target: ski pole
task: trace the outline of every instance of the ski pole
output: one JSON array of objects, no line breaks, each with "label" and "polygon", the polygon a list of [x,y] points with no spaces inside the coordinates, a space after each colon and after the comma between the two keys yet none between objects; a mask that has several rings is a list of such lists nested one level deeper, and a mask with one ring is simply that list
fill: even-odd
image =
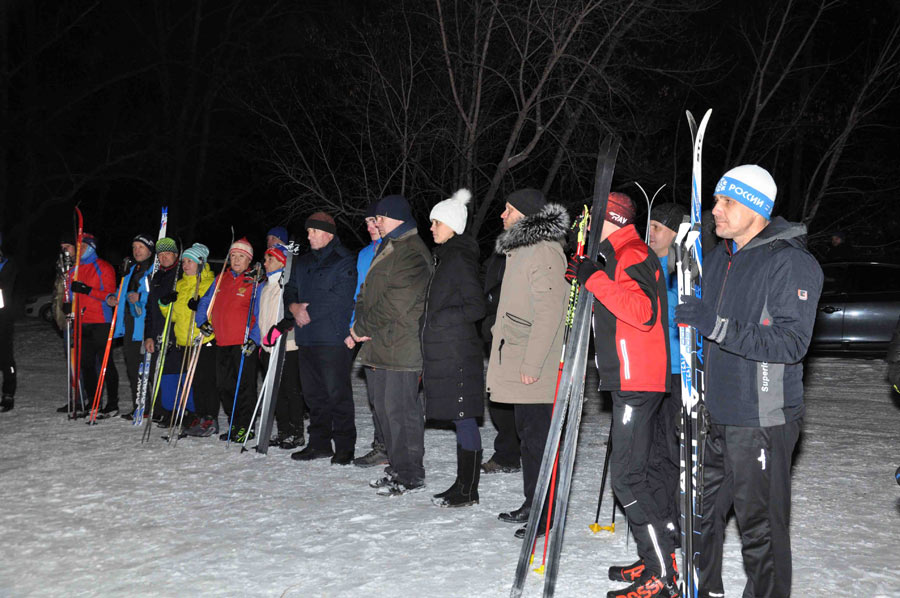
[{"label": "ski pole", "polygon": [[611,437],[611,427],[610,434],[607,439],[607,443],[605,456],[601,479],[601,484],[598,499],[598,503],[594,522],[589,526],[592,532],[596,533],[600,531],[609,531],[614,534],[615,528],[615,500],[613,500],[612,521],[609,526],[603,526],[599,525],[599,519],[608,473],[608,469],[612,446]]},{"label": "ski pole", "polygon": [[102,393],[103,386],[110,356],[110,351],[119,311],[121,297],[124,286],[124,278],[120,283],[116,301],[116,306],[113,312],[106,343],[104,355],[101,364],[101,369],[98,378],[92,405],[90,417],[88,424],[92,425],[96,423],[96,418]]},{"label": "ski pole", "polygon": [[248,340],[250,333],[254,304],[256,297],[256,291],[258,286],[260,265],[257,263],[254,269],[254,277],[253,288],[250,300],[246,322],[245,331],[241,348],[241,356],[230,417],[229,418],[229,427],[226,439],[226,450],[230,442],[231,434],[234,423],[234,419],[236,408],[236,403],[243,371],[246,355],[242,347]]}]

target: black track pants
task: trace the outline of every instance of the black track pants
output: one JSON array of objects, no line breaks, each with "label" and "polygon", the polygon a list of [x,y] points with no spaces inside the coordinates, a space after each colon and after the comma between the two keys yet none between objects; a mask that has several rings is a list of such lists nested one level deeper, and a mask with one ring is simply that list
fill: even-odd
[{"label": "black track pants", "polygon": [[790,596],[792,571],[789,529],[791,493],[790,484],[791,457],[800,432],[801,421],[797,420],[780,426],[764,427],[738,427],[713,424],[705,444],[700,545],[699,580],[702,592],[713,595],[723,593],[722,574],[722,554],[727,515],[733,505],[741,538],[743,559],[748,581],[743,594],[743,598],[782,598]]}]

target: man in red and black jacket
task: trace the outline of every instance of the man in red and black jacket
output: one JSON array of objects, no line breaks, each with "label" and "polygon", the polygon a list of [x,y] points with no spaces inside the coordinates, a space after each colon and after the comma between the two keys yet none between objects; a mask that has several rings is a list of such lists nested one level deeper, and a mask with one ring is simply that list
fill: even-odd
[{"label": "man in red and black jacket", "polygon": [[[81,316],[81,361],[80,365],[86,407],[90,407],[96,388],[99,377],[98,366],[104,354],[113,310],[109,303],[115,304],[117,287],[115,270],[108,262],[100,258],[97,253],[97,241],[93,235],[83,234],[80,263],[78,269],[77,280],[73,280],[75,267],[68,272],[67,279],[71,298],[73,293],[78,293],[77,308]],[[109,359],[104,380],[107,394],[107,404],[118,405],[118,374],[113,360]],[[62,242],[62,247],[75,256],[74,243]],[[67,303],[63,308],[66,313],[71,313],[72,303]],[[60,412],[66,412],[69,408],[65,406],[56,410]]]},{"label": "man in red and black jacket", "polygon": [[601,232],[600,263],[578,256],[571,258],[566,276],[569,281],[575,278],[595,295],[594,318],[596,358],[600,390],[610,391],[613,399],[613,420],[610,440],[612,444],[610,460],[611,482],[616,496],[624,507],[637,547],[640,560],[631,566],[609,568],[610,580],[634,583],[623,590],[609,592],[608,597],[633,596],[651,597],[677,595],[674,561],[675,540],[673,532],[665,528],[665,519],[654,499],[658,482],[647,473],[658,411],[669,385],[668,313],[665,278],[657,257],[638,235],[633,223],[635,212],[631,199],[623,193],[610,193]]}]

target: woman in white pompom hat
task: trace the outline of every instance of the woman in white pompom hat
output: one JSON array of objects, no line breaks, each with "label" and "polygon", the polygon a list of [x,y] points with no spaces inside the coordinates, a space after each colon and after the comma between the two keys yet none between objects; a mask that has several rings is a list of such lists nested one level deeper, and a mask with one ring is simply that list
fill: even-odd
[{"label": "woman in white pompom hat", "polygon": [[446,507],[460,507],[479,503],[478,488],[482,455],[481,437],[476,418],[483,416],[483,352],[476,324],[485,316],[485,302],[478,276],[479,248],[472,236],[464,234],[468,214],[466,207],[472,195],[467,189],[460,189],[450,198],[436,204],[430,213],[431,229],[436,245],[433,251],[434,271],[429,285],[425,311],[422,318],[423,382],[426,400],[426,416],[432,419],[453,421],[457,435],[457,473],[455,482],[445,491],[434,495],[433,503]]}]

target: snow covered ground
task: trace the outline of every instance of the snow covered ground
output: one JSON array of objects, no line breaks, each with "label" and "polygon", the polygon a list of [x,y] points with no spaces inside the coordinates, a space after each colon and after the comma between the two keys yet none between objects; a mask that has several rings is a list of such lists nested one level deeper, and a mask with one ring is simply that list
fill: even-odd
[{"label": "snow covered ground", "polygon": [[[166,444],[155,427],[151,444],[140,445],[140,432],[119,417],[90,428],[54,412],[64,401],[65,368],[60,341],[45,325],[33,320],[16,323],[19,388],[15,410],[0,416],[0,437],[4,442],[0,464],[0,597],[181,596],[337,597],[395,595],[453,597],[508,595],[519,549],[513,526],[497,521],[497,512],[517,507],[522,501],[519,474],[483,476],[479,506],[444,510],[430,504],[430,494],[445,489],[455,474],[455,442],[452,430],[426,430],[427,492],[392,498],[378,497],[367,484],[377,471],[329,465],[328,460],[302,464],[290,460],[288,452],[273,447],[268,456],[245,453],[214,438],[181,440],[175,448]],[[900,398],[887,390],[884,362],[817,358],[810,361],[807,376],[808,417],[795,463],[793,515],[794,596],[900,597],[900,489],[892,479],[900,460]],[[606,566],[634,560],[634,541],[627,547],[623,525],[613,534],[591,534],[609,413],[594,394],[586,402],[558,586],[558,596],[598,596],[614,586],[606,580]],[[726,595],[739,597],[745,581],[734,522],[726,540]],[[366,451],[372,432],[362,378],[354,377],[360,454]],[[525,595],[539,596],[542,577],[531,573]],[[489,423],[481,430],[487,450],[492,446],[494,430]],[[601,522],[608,522],[610,498],[606,496]],[[127,397],[127,380],[121,375],[121,396]]]}]

